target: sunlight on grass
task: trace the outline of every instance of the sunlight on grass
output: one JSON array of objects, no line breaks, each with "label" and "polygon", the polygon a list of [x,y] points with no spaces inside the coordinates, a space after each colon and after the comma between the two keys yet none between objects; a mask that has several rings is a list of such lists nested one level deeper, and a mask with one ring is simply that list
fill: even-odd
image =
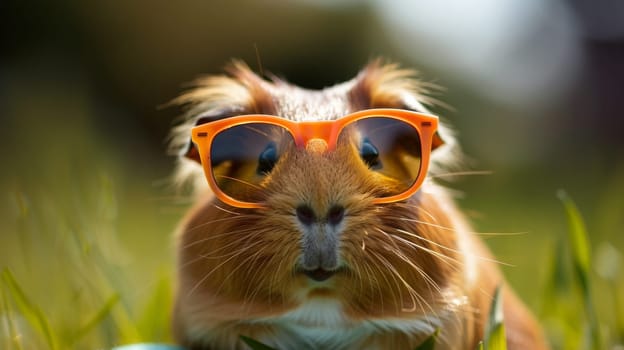
[{"label": "sunlight on grass", "polygon": [[483,350],[507,350],[506,344],[505,329],[502,307],[503,303],[500,285],[496,290],[491,305],[487,325],[486,323],[485,334],[483,341]]},{"label": "sunlight on grass", "polygon": [[591,249],[587,232],[584,222],[575,204],[564,191],[558,191],[558,197],[563,203],[568,219],[568,241],[572,252],[571,256],[573,263],[575,273],[581,293],[591,339],[589,347],[593,349],[603,349],[600,331],[595,309],[593,305],[592,294],[590,279],[590,251]]},{"label": "sunlight on grass", "polygon": [[[106,179],[100,179],[97,188],[101,192],[95,198],[97,216],[74,221],[67,216],[74,208],[63,208],[60,202],[42,208],[33,208],[32,197],[20,194],[16,203],[19,208],[18,226],[19,237],[15,237],[27,256],[17,255],[24,262],[13,267],[5,267],[0,276],[0,290],[2,297],[0,317],[4,327],[0,329],[0,343],[3,349],[62,349],[111,347],[115,345],[138,342],[147,339],[158,341],[170,341],[168,320],[171,301],[171,273],[158,272],[160,281],[148,287],[133,284],[133,278],[125,272],[120,242],[115,239],[114,197]],[[137,297],[137,290],[141,290],[141,298]]]},{"label": "sunlight on grass", "polygon": [[[16,281],[12,273],[8,269],[4,269],[1,276],[3,284],[7,290],[5,293],[11,296],[19,311],[19,314],[26,319],[29,325],[36,330],[39,336],[44,339],[49,349],[53,350],[58,349],[58,343],[56,339],[56,336],[52,331],[48,321],[41,309],[28,298],[23,290]],[[14,336],[15,340],[18,337]]]}]

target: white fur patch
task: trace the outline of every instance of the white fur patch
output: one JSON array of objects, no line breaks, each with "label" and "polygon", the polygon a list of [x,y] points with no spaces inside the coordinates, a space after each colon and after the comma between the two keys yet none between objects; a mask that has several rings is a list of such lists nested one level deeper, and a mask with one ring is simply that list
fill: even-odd
[{"label": "white fur patch", "polygon": [[341,304],[335,300],[318,298],[307,301],[297,308],[279,317],[259,321],[263,323],[267,323],[283,330],[279,336],[279,342],[289,346],[296,344],[299,349],[307,348],[328,349],[350,349],[368,335],[387,332],[398,332],[412,334],[431,334],[443,323],[436,317],[405,319],[372,319],[364,321],[352,321],[344,314]]},{"label": "white fur patch", "polygon": [[304,303],[297,308],[283,315],[279,319],[289,323],[299,324],[308,327],[327,327],[331,328],[338,327],[344,327],[348,322],[343,313],[342,307],[338,301],[329,299],[317,298]]}]

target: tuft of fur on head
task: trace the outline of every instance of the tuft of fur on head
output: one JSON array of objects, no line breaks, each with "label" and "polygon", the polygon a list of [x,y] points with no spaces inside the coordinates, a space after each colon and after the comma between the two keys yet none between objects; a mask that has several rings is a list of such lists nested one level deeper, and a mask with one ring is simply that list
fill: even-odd
[{"label": "tuft of fur on head", "polygon": [[178,156],[177,164],[173,179],[174,185],[179,189],[188,185],[194,193],[203,192],[207,187],[202,168],[198,162],[189,158],[187,154],[191,146],[190,142],[191,129],[195,126],[201,124],[203,120],[208,120],[226,115],[231,116],[250,113],[260,113],[265,110],[270,110],[271,98],[267,90],[270,84],[259,77],[243,62],[235,60],[226,67],[227,75],[204,76],[197,79],[192,83],[192,89],[173,100],[171,104],[183,106],[186,110],[182,123],[171,130],[169,148],[171,154]]},{"label": "tuft of fur on head", "polygon": [[[356,84],[350,93],[352,101],[356,102],[355,109],[376,108],[400,108],[427,113],[431,113],[428,107],[439,106],[449,109],[449,107],[432,96],[434,92],[441,89],[438,85],[423,80],[417,70],[401,68],[397,63],[388,63],[381,59],[377,59],[370,62],[355,78]],[[454,130],[441,117],[438,129],[438,134],[443,144],[439,146],[433,154],[429,171],[432,175],[465,169],[466,164],[463,163],[465,159],[457,141]]]},{"label": "tuft of fur on head", "polygon": [[[290,119],[309,119],[310,115],[304,115],[308,109],[323,109],[308,106],[312,103],[322,104],[334,101],[342,94],[350,110],[340,111],[327,110],[328,115],[314,115],[319,119],[336,119],[341,117],[340,113],[348,113],[369,108],[400,108],[429,113],[428,107],[440,103],[431,96],[433,90],[440,89],[434,84],[423,81],[415,70],[401,68],[398,64],[385,62],[379,58],[370,62],[354,79],[335,86],[316,91],[302,89],[275,77],[268,81],[255,74],[245,63],[235,60],[226,67],[227,75],[205,76],[193,82],[193,88],[171,102],[183,106],[186,110],[182,123],[174,128],[170,135],[170,153],[179,156],[173,178],[174,185],[179,189],[189,186],[194,194],[204,192],[207,187],[202,168],[198,161],[188,154],[194,149],[190,143],[191,127],[219,118],[252,113],[274,114],[277,109],[289,114],[280,116]],[[429,172],[432,175],[465,169],[464,158],[455,138],[454,131],[441,120],[438,131],[439,145],[433,154]],[[298,96],[304,96],[305,106],[301,101],[293,100],[283,101],[282,96]],[[301,112],[303,116],[291,115]]]}]

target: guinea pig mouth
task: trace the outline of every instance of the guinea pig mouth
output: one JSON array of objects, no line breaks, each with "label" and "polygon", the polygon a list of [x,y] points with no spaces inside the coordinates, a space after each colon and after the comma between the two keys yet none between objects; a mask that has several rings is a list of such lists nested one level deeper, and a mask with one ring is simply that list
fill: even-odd
[{"label": "guinea pig mouth", "polygon": [[304,274],[311,279],[318,282],[322,282],[330,278],[334,275],[342,270],[341,268],[336,269],[332,270],[328,270],[321,268],[317,268],[313,270],[308,270],[302,268],[298,271]]},{"label": "guinea pig mouth", "polygon": [[305,275],[314,280],[318,282],[320,282],[324,281],[328,279],[332,276],[334,275],[335,271],[327,270],[325,270],[321,268],[318,268],[314,270],[305,270],[303,271]]}]

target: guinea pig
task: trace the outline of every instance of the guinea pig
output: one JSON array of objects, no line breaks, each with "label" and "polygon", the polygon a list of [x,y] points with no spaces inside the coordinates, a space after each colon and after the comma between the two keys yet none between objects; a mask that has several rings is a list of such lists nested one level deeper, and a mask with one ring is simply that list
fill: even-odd
[{"label": "guinea pig", "polygon": [[322,90],[306,90],[272,76],[268,81],[252,72],[243,62],[234,61],[225,74],[198,79],[195,87],[175,100],[189,108],[184,122],[172,131],[172,147],[180,152],[176,181],[192,185],[195,203],[181,223],[175,237],[177,257],[177,278],[173,316],[173,333],[178,343],[189,349],[249,349],[240,336],[246,336],[278,349],[414,349],[438,329],[436,349],[475,349],[483,335],[495,289],[500,286],[508,349],[544,349],[548,347],[536,320],[505,282],[495,260],[455,205],[449,190],[434,181],[461,163],[461,153],[452,132],[426,109],[428,84],[421,82],[414,71],[378,60],[370,63],[354,79]]}]

